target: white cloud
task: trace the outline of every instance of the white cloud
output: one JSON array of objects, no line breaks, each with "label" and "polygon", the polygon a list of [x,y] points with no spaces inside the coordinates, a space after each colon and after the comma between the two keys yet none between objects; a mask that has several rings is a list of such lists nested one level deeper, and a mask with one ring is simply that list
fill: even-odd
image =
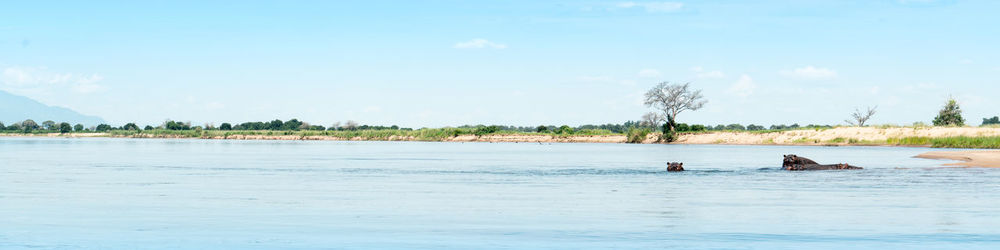
[{"label": "white cloud", "polygon": [[577,80],[584,82],[610,83],[615,83],[626,86],[632,86],[636,85],[636,82],[632,80],[618,80],[612,77],[608,76],[582,76],[577,78]]},{"label": "white cloud", "polygon": [[500,49],[505,49],[508,45],[497,43],[495,43],[485,39],[477,38],[478,39],[473,39],[469,41],[456,43],[453,48],[462,49],[481,49],[485,48]]},{"label": "white cloud", "polygon": [[218,110],[223,108],[226,106],[222,103],[217,101],[213,101],[205,104],[206,109],[213,110]]},{"label": "white cloud", "polygon": [[837,76],[837,72],[833,70],[825,68],[819,68],[812,66],[805,66],[807,67],[797,68],[793,70],[786,70],[779,72],[782,74],[787,76],[803,78],[810,79],[826,79],[833,78]]},{"label": "white cloud", "polygon": [[80,93],[90,93],[105,89],[102,85],[96,84],[105,78],[99,74],[82,75],[67,73],[50,72],[47,68],[41,67],[9,67],[4,69],[0,78],[0,82],[5,88],[12,89],[34,89],[37,91],[48,92],[58,88],[64,88],[68,87]]},{"label": "white cloud", "polygon": [[728,91],[731,93],[738,96],[745,97],[752,95],[754,91],[757,87],[754,83],[752,78],[748,75],[744,74],[740,76],[738,81],[729,87]]},{"label": "white cloud", "polygon": [[578,78],[578,80],[586,82],[610,82],[614,80],[612,77],[608,76],[582,76]]},{"label": "white cloud", "polygon": [[700,66],[696,66],[691,68],[691,71],[695,72],[697,78],[707,79],[712,78],[724,78],[725,74],[722,72],[717,70],[709,71],[703,70],[705,69]]},{"label": "white cloud", "polygon": [[679,2],[630,2],[622,2],[617,4],[616,7],[624,9],[635,8],[642,8],[648,12],[672,12],[682,9],[684,4]]},{"label": "white cloud", "polygon": [[365,113],[372,113],[379,112],[383,109],[379,106],[369,106],[365,108],[364,108],[362,112]]},{"label": "white cloud", "polygon": [[660,71],[653,69],[643,69],[639,71],[638,75],[641,77],[648,78],[652,78],[659,77],[662,75]]},{"label": "white cloud", "polygon": [[76,84],[73,87],[74,90],[80,93],[92,93],[101,90],[103,90],[103,86],[97,84],[95,83],[99,82],[104,79],[103,76],[96,74],[92,74],[89,76],[80,77],[76,80]]}]

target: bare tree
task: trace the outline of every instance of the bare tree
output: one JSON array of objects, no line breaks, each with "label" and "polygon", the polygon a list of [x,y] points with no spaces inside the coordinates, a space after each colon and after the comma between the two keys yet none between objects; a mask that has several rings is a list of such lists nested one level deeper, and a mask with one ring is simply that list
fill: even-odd
[{"label": "bare tree", "polygon": [[339,122],[335,122],[329,127],[332,128],[334,130],[339,129],[341,127],[341,123]]},{"label": "bare tree", "polygon": [[640,122],[640,126],[649,127],[655,128],[656,127],[661,123],[663,122],[664,118],[663,116],[654,112],[648,112],[642,116],[642,118]]},{"label": "bare tree", "polygon": [[694,111],[703,107],[707,102],[702,95],[700,90],[689,90],[690,83],[678,84],[672,84],[668,82],[662,82],[648,91],[645,95],[644,105],[658,109],[665,118],[670,131],[674,131],[675,127],[675,120],[681,112],[689,110]]},{"label": "bare tree", "polygon": [[876,113],[877,106],[873,107],[868,107],[866,112],[862,112],[861,110],[856,108],[855,112],[851,114],[852,118],[844,121],[854,126],[864,127],[866,122]]},{"label": "bare tree", "polygon": [[343,129],[348,130],[353,130],[357,128],[358,124],[358,123],[352,120],[349,120],[345,122],[345,123],[342,127]]}]

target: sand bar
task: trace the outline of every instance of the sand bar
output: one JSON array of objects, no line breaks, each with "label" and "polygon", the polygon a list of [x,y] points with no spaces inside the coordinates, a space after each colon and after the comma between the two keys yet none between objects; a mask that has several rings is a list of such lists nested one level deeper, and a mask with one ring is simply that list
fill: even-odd
[{"label": "sand bar", "polygon": [[996,168],[1000,168],[1000,150],[976,150],[974,151],[940,151],[930,152],[918,155],[917,158],[934,159],[941,159],[961,161],[961,162],[945,164],[947,166],[979,167]]}]

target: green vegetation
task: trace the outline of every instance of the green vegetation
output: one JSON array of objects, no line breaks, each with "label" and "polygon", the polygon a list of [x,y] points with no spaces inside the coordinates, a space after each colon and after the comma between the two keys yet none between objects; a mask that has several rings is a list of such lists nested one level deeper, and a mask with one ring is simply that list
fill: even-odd
[{"label": "green vegetation", "polygon": [[995,116],[991,118],[983,118],[983,122],[982,122],[981,126],[1000,125],[1000,116]]},{"label": "green vegetation", "polygon": [[648,134],[652,131],[646,128],[631,128],[627,133],[627,137],[626,142],[629,143],[641,143],[646,139]]},{"label": "green vegetation", "polygon": [[985,137],[970,137],[961,136],[957,137],[945,137],[939,138],[919,137],[889,138],[886,143],[890,145],[907,146],[928,146],[938,148],[967,148],[990,149],[1000,149],[1000,137],[995,136]]},{"label": "green vegetation", "polygon": [[965,119],[961,115],[962,111],[957,102],[954,98],[950,98],[946,104],[939,112],[938,116],[934,118],[933,123],[936,126],[964,126]]}]

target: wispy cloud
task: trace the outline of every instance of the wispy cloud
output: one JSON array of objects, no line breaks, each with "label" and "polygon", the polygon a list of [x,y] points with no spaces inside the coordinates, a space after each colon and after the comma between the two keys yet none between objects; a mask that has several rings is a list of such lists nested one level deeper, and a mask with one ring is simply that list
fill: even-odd
[{"label": "wispy cloud", "polygon": [[757,86],[749,75],[744,74],[740,76],[738,81],[731,85],[728,91],[733,94],[742,97],[747,97],[753,94]]},{"label": "wispy cloud", "polygon": [[649,78],[653,78],[662,76],[662,74],[660,71],[653,69],[643,69],[638,72],[638,76],[640,77]]},{"label": "wispy cloud", "polygon": [[482,49],[486,48],[499,49],[503,49],[507,48],[507,45],[498,43],[492,42],[486,39],[478,38],[469,41],[459,42],[454,45],[454,48],[459,49]]},{"label": "wispy cloud", "polygon": [[641,8],[648,12],[672,12],[677,11],[683,8],[684,4],[679,2],[622,2],[615,5],[615,7],[623,9],[637,8]]},{"label": "wispy cloud", "polygon": [[691,71],[695,73],[697,78],[705,79],[714,78],[724,78],[725,74],[722,72],[718,70],[708,71],[703,68],[704,67],[699,66],[691,67]]},{"label": "wispy cloud", "polygon": [[793,70],[784,70],[780,72],[782,75],[801,78],[810,79],[826,79],[833,78],[837,76],[837,72],[833,70],[826,68],[820,68],[812,66],[806,66],[801,68],[797,68]]},{"label": "wispy cloud", "polygon": [[97,84],[105,78],[98,74],[79,74],[52,72],[44,67],[8,67],[3,70],[0,76],[0,84],[7,89],[21,89],[50,90],[63,87],[69,87],[77,92],[86,94],[95,92],[104,89],[104,86]]},{"label": "wispy cloud", "polygon": [[606,83],[612,83],[627,86],[632,86],[636,85],[636,82],[632,80],[619,80],[609,76],[581,76],[576,79],[582,82]]}]

